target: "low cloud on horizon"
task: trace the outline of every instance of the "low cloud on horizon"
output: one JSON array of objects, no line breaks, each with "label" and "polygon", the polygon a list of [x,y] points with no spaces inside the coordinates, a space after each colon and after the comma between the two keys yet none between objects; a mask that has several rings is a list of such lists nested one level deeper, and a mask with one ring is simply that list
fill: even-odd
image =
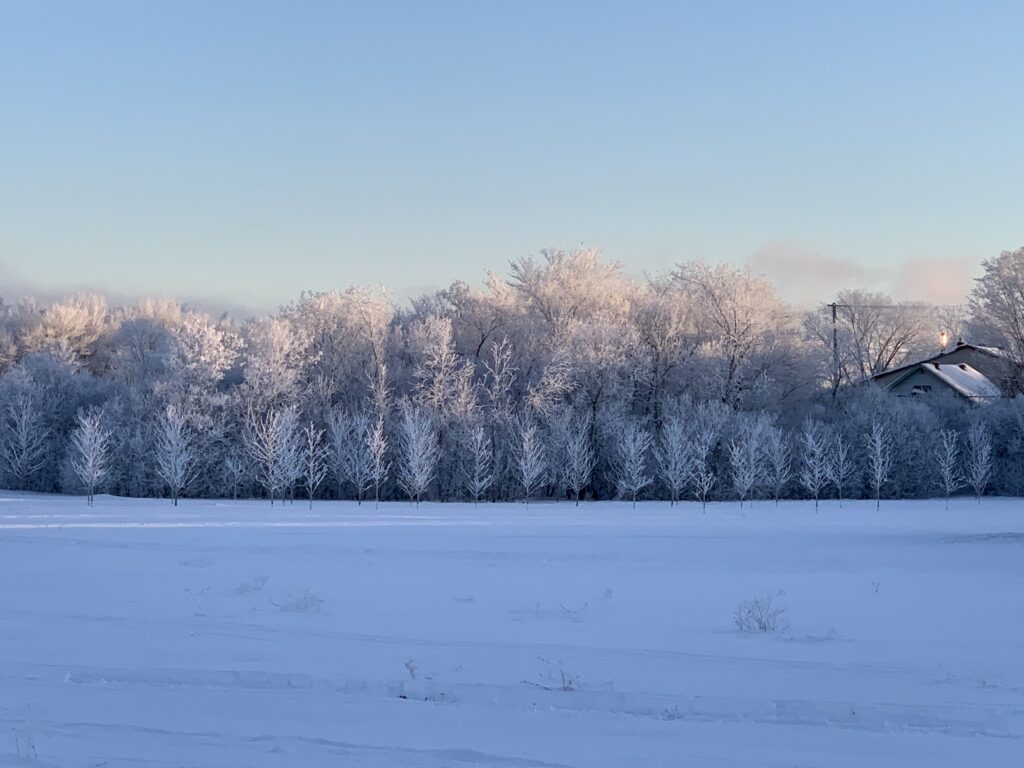
[{"label": "low cloud on horizon", "polygon": [[16,304],[25,299],[32,299],[44,304],[56,303],[78,294],[91,294],[102,296],[111,307],[128,306],[150,297],[174,299],[193,310],[203,312],[215,318],[225,314],[238,320],[243,320],[272,312],[271,308],[249,305],[214,296],[189,297],[185,298],[157,291],[137,293],[114,291],[89,285],[70,285],[64,288],[43,285],[26,279],[15,270],[0,263],[0,299],[9,304]]},{"label": "low cloud on horizon", "polygon": [[760,248],[749,258],[748,265],[774,283],[783,299],[800,306],[807,307],[828,302],[841,290],[860,289],[883,292],[898,301],[919,301],[941,305],[965,304],[981,261],[968,258],[912,258],[890,267],[861,265],[854,260],[833,257],[811,247],[793,243],[771,243]]}]

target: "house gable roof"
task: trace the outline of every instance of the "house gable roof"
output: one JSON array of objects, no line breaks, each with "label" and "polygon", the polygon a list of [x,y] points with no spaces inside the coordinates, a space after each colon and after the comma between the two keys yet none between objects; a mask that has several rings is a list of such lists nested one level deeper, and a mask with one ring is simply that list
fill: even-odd
[{"label": "house gable roof", "polygon": [[944,364],[925,362],[914,364],[902,375],[892,382],[890,388],[897,385],[909,376],[919,370],[926,372],[939,380],[963,396],[974,401],[980,401],[999,397],[1003,394],[995,384],[981,373],[967,364]]},{"label": "house gable roof", "polygon": [[[959,341],[955,346],[923,360],[908,363],[874,374],[869,378],[874,379],[891,376],[896,373],[915,370],[918,365],[932,364],[955,352],[963,350],[971,350],[996,359],[1005,359],[1006,355],[1004,351],[996,347],[977,345]],[[901,376],[893,382],[893,385],[905,377]]]}]

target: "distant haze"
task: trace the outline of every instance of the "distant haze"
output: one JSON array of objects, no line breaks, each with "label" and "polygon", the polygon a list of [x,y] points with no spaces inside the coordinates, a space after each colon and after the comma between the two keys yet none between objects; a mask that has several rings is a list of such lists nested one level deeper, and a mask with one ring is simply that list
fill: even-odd
[{"label": "distant haze", "polygon": [[858,288],[884,292],[901,301],[921,301],[930,303],[955,305],[963,303],[974,283],[973,279],[980,271],[980,263],[971,259],[911,258],[887,266],[874,264],[873,259],[838,259],[802,246],[779,243],[759,248],[749,260],[749,267],[773,280],[784,299],[797,304],[812,303],[815,296],[822,302],[840,290]]}]

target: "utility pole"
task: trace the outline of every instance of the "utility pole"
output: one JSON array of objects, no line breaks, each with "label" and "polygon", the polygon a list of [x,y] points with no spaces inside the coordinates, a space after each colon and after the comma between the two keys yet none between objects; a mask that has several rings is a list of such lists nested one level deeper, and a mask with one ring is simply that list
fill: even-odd
[{"label": "utility pole", "polygon": [[832,331],[832,341],[833,363],[834,376],[833,381],[834,385],[833,390],[833,399],[835,398],[838,390],[840,373],[839,360],[838,340],[837,319],[837,309],[838,305],[835,301],[828,305],[831,309]]}]

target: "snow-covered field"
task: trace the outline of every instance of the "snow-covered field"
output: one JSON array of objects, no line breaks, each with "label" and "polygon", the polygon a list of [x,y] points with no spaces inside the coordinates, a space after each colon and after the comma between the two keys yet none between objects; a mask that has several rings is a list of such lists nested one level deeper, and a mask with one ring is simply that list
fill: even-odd
[{"label": "snow-covered field", "polygon": [[[358,767],[523,766],[1018,766],[1024,759],[1024,509],[1019,500],[932,502],[885,502],[879,514],[868,504],[827,502],[816,517],[810,504],[712,505],[704,517],[694,505],[620,504],[500,506],[317,504],[312,512],[299,504],[169,502],[100,498],[90,511],[81,499],[0,493],[0,765],[76,766],[333,766]],[[742,600],[782,589],[789,629],[757,636],[736,631],[732,613]]]}]

